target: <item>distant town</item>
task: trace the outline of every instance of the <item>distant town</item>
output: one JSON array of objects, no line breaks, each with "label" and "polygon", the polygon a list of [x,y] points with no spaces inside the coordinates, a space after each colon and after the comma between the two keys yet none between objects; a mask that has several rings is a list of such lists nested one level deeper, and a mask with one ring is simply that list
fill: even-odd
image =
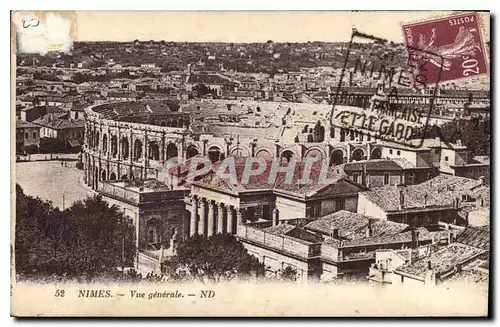
[{"label": "distant town", "polygon": [[[103,266],[141,281],[182,281],[192,279],[220,280],[246,276],[300,283],[444,284],[464,280],[488,287],[490,242],[490,78],[461,80],[444,84],[415,86],[406,68],[408,60],[404,44],[373,42],[369,43],[321,42],[293,43],[186,43],[136,40],[129,42],[75,42],[70,53],[18,54],[16,60],[16,172],[18,216],[16,239],[17,272],[22,275],[77,276],[84,270],[89,277]],[[90,242],[78,231],[78,242],[67,236],[69,225],[76,236],[76,228],[86,228],[101,236]],[[57,226],[31,225],[34,209]],[[230,157],[235,180],[216,172]],[[190,169],[207,160],[212,165],[194,178],[189,177]],[[102,224],[116,216],[116,225],[93,226],[88,217],[93,217]],[[288,175],[296,181],[309,168],[309,179],[299,183],[286,183]],[[273,163],[281,167],[273,180],[269,177]],[[323,165],[307,167],[307,158],[315,158]],[[257,158],[263,167],[248,166],[249,158]],[[72,259],[75,253],[89,253],[86,259]],[[109,237],[100,234],[99,230],[110,232]],[[321,176],[324,165],[328,180]],[[228,267],[223,272],[212,267]],[[198,258],[190,248],[201,252]]]}]

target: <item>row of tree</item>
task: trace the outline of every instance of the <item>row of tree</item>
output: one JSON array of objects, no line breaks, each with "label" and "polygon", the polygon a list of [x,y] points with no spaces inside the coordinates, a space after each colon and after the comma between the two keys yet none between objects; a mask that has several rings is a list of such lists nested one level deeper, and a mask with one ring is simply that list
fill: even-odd
[{"label": "row of tree", "polygon": [[116,206],[110,206],[99,196],[90,197],[82,201],[75,201],[71,207],[63,211],[53,206],[51,202],[32,197],[25,194],[20,186],[16,185],[15,259],[16,274],[22,278],[50,279],[61,278],[70,280],[89,281],[98,277],[108,278],[117,274],[117,267],[131,266],[135,255],[134,236],[134,228],[130,220],[125,217]]},{"label": "row of tree", "polygon": [[[111,206],[99,196],[89,197],[82,201],[77,201],[67,209],[63,211],[53,206],[51,202],[42,200],[25,194],[20,186],[16,184],[15,267],[18,278],[52,281],[57,280],[67,280],[83,282],[89,282],[97,279],[156,282],[164,279],[156,275],[143,277],[134,270],[130,270],[125,274],[119,272],[133,265],[136,254],[134,228],[132,222],[115,206]],[[220,282],[234,280],[246,280],[250,278],[262,279],[266,277],[264,265],[259,262],[257,258],[249,254],[242,244],[234,236],[227,234],[218,234],[208,238],[196,235],[179,244],[176,254],[168,263],[168,280],[184,282],[191,280],[207,282]],[[296,279],[296,270],[289,268],[276,275],[273,279],[292,281]],[[181,270],[188,274],[179,274]]]}]

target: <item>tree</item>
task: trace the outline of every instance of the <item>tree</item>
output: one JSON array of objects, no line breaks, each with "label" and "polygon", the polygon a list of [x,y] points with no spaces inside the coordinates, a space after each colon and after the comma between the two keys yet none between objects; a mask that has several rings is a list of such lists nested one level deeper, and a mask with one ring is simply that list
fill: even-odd
[{"label": "tree", "polygon": [[489,155],[490,151],[490,122],[489,118],[485,119],[478,117],[474,117],[470,119],[456,119],[441,126],[433,125],[422,129],[415,133],[414,138],[439,138],[444,143],[456,143],[460,140],[464,146],[468,147],[472,152],[473,155]]},{"label": "tree", "polygon": [[257,258],[249,254],[242,244],[233,236],[229,234],[217,234],[208,238],[195,234],[187,240],[179,244],[176,255],[172,260],[172,268],[175,270],[179,268],[186,268],[192,278],[202,281],[220,282],[222,280],[228,281],[236,278],[240,279],[244,279],[254,275],[260,277],[264,277],[264,266],[259,262]]},{"label": "tree", "polygon": [[206,84],[201,83],[199,84],[198,84],[193,87],[193,91],[195,92],[197,97],[200,97],[207,94],[211,92],[210,88],[205,85]]},{"label": "tree", "polygon": [[110,206],[99,196],[90,197],[82,201],[77,201],[69,208],[63,211],[53,206],[51,202],[25,195],[21,187],[16,184],[16,235],[15,239],[16,271],[20,276],[41,278],[54,276],[66,279],[83,279],[89,281],[98,276],[111,277],[116,274],[117,268],[131,265],[135,256],[134,231],[132,223],[119,212],[117,206]]},{"label": "tree", "polygon": [[297,279],[297,273],[296,269],[292,268],[291,266],[287,266],[284,270],[280,270],[279,274],[281,280],[289,282],[295,282]]}]

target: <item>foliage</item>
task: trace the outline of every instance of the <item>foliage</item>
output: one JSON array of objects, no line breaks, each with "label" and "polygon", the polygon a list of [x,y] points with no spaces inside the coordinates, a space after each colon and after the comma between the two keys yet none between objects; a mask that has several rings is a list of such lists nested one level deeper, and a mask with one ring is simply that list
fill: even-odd
[{"label": "foliage", "polygon": [[195,92],[197,97],[201,97],[207,94],[211,94],[215,96],[217,95],[217,91],[216,90],[206,86],[205,84],[201,83],[199,84],[198,84],[193,87],[193,92]]},{"label": "foliage", "polygon": [[279,274],[281,279],[285,281],[294,282],[297,280],[297,273],[296,269],[292,268],[291,266],[287,266],[284,270],[280,270]]},{"label": "foliage", "polygon": [[228,281],[236,278],[241,279],[249,278],[253,275],[259,277],[263,277],[264,273],[264,266],[258,262],[257,258],[249,254],[242,244],[233,236],[229,234],[217,234],[207,238],[196,234],[178,245],[176,257],[175,255],[172,260],[172,266],[174,270],[181,268],[186,268],[192,278],[201,281],[219,282],[222,280]]},{"label": "foliage", "polygon": [[52,138],[40,138],[40,143],[39,152],[42,153],[66,153],[70,150],[66,143],[66,141],[62,139]]},{"label": "foliage", "polygon": [[441,126],[434,125],[420,130],[415,134],[415,138],[438,138],[445,143],[455,143],[459,140],[472,151],[472,155],[490,155],[490,118],[485,119],[478,117],[473,117],[470,119],[456,119]]},{"label": "foliage", "polygon": [[20,186],[16,184],[16,218],[15,259],[16,273],[22,276],[35,276],[40,278],[51,275],[62,276],[69,279],[77,277],[89,280],[95,277],[105,275],[113,276],[118,267],[128,266],[132,264],[135,252],[134,237],[134,228],[131,222],[120,213],[115,205],[110,207],[100,196],[90,197],[82,201],[77,201],[69,208],[63,211],[53,206],[51,202],[45,201],[25,195]]}]

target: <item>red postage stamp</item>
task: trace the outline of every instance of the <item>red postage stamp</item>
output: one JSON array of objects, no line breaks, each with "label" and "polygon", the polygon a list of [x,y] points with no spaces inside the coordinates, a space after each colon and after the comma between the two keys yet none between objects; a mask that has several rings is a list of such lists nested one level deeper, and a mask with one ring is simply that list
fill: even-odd
[{"label": "red postage stamp", "polygon": [[409,57],[408,62],[415,86],[420,87],[432,84],[488,74],[487,55],[481,28],[480,19],[478,13],[462,13],[414,23],[402,24]]}]

